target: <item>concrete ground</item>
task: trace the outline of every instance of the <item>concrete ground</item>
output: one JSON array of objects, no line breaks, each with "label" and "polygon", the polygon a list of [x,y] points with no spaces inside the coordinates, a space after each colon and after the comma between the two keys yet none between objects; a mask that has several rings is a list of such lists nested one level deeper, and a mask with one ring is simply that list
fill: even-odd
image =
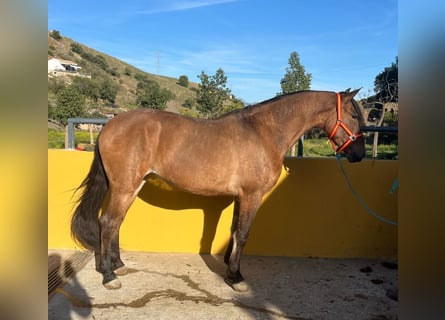
[{"label": "concrete ground", "polygon": [[[68,251],[48,251],[49,292],[51,282],[53,287],[48,297],[48,319],[60,320],[71,319],[215,319],[305,319],[378,320],[397,319],[397,287],[398,279],[396,261],[357,259],[337,259],[243,256],[241,264],[242,271],[250,287],[247,293],[234,292],[223,280],[226,268],[221,256],[190,254],[173,254],[122,252],[122,259],[130,269],[128,275],[118,277],[122,283],[122,289],[109,291],[101,285],[102,277],[95,271],[94,260],[90,254]],[[55,285],[57,279],[62,282]]]}]

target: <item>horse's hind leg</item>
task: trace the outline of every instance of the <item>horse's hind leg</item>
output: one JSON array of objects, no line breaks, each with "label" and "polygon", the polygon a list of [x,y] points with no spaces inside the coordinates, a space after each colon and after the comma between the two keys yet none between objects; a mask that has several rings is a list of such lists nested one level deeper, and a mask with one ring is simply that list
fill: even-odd
[{"label": "horse's hind leg", "polygon": [[[247,240],[249,233],[251,224],[261,203],[261,194],[252,194],[241,197],[234,201],[239,201],[238,208],[239,208],[238,212],[234,212],[234,216],[232,226],[232,234],[231,241],[228,248],[232,252],[226,251],[225,260],[228,260],[227,276],[226,281],[235,291],[247,291],[248,287],[240,271],[240,263],[242,252]],[[235,203],[235,209],[237,206]]]},{"label": "horse's hind leg", "polygon": [[126,274],[128,270],[126,269],[124,264],[120,257],[119,240],[119,228],[117,232],[117,233],[113,240],[112,239],[111,248],[111,261],[112,269],[115,273],[117,275],[122,275]]},{"label": "horse's hind leg", "polygon": [[120,256],[119,237],[119,231],[118,229],[117,234],[113,240],[112,239],[111,250],[111,261],[112,269],[117,276],[122,276],[128,274],[130,271],[130,269],[126,267]]},{"label": "horse's hind leg", "polygon": [[101,231],[100,271],[103,275],[103,284],[108,289],[117,289],[121,287],[120,281],[117,278],[114,270],[122,266],[123,266],[119,253],[119,243],[118,239],[119,235],[119,229],[129,208],[134,200],[143,183],[142,181],[140,185],[136,190],[132,190],[110,187],[110,199],[107,207],[105,211],[101,216],[99,220]]},{"label": "horse's hind leg", "polygon": [[[112,270],[116,272],[115,273],[119,275],[116,270],[123,268],[125,266],[120,257],[119,244],[119,230],[118,230],[115,237],[112,239],[111,246],[111,252],[110,254],[111,258],[111,262]],[[101,259],[101,252],[100,245],[99,247],[94,249],[95,254],[96,266],[96,270],[101,273],[101,267],[100,263]]]}]

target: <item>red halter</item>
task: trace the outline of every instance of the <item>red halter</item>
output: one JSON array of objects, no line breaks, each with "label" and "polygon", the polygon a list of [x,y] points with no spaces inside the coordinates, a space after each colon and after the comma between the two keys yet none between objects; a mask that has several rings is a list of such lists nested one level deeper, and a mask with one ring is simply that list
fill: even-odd
[{"label": "red halter", "polygon": [[[328,138],[331,143],[333,148],[336,153],[340,153],[354,141],[359,137],[362,136],[362,133],[353,134],[352,132],[344,122],[343,123],[342,116],[342,106],[341,95],[338,93],[336,93],[337,97],[337,108],[336,106],[337,114],[337,121]],[[333,138],[339,127],[341,127],[349,136],[347,140],[339,147],[337,147],[333,140]]]}]

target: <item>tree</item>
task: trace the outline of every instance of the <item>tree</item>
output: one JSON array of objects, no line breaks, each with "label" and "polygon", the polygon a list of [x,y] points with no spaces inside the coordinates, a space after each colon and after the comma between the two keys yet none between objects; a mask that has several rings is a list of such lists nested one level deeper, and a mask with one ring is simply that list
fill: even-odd
[{"label": "tree", "polygon": [[62,39],[62,36],[61,36],[59,31],[55,30],[53,30],[50,34],[51,37],[56,40],[59,41]]},{"label": "tree", "polygon": [[[286,72],[284,76],[280,82],[281,88],[281,92],[278,94],[286,94],[295,92],[303,90],[309,90],[311,85],[312,74],[306,73],[305,69],[303,65],[301,65],[300,58],[298,53],[294,51],[290,55],[288,62],[289,66],[285,68]],[[296,144],[291,149],[291,155],[294,156],[296,152]],[[303,139],[304,135],[300,138]]]},{"label": "tree", "polygon": [[107,71],[108,67],[109,67],[107,61],[106,63],[106,59],[103,56],[98,54],[94,56],[92,62],[96,63],[101,68],[105,71]]},{"label": "tree", "polygon": [[201,81],[199,88],[197,91],[196,108],[201,115],[206,118],[212,118],[220,116],[224,113],[224,102],[231,98],[231,92],[227,85],[227,77],[222,69],[220,67],[213,76],[208,76],[203,70],[198,77]]},{"label": "tree", "polygon": [[[94,101],[97,102],[101,95],[100,94],[100,86],[98,82],[92,79],[88,78],[75,77],[74,76],[73,81],[71,86],[76,89],[79,93],[83,94],[85,97],[89,98]],[[103,92],[105,97],[109,96],[107,94]]]},{"label": "tree", "polygon": [[280,82],[281,86],[281,90],[280,94],[290,93],[302,90],[309,90],[311,85],[312,74],[305,72],[305,68],[301,65],[299,55],[297,52],[292,52],[288,61],[289,66],[285,69],[286,71],[284,78],[282,78]]},{"label": "tree", "polygon": [[398,57],[396,57],[394,62],[392,63],[390,67],[385,67],[384,70],[377,75],[374,82],[374,90],[376,94],[376,100],[386,103],[387,102],[398,102]]},{"label": "tree", "polygon": [[58,94],[59,92],[65,88],[65,81],[60,78],[55,77],[53,78],[48,78],[48,91],[52,91],[54,94]]},{"label": "tree", "polygon": [[189,84],[189,80],[187,76],[185,75],[181,75],[178,80],[178,84],[183,87],[188,88]]},{"label": "tree", "polygon": [[170,91],[166,89],[162,89],[158,83],[151,80],[137,82],[137,98],[136,103],[141,106],[145,108],[150,108],[154,109],[163,110],[167,107],[167,102],[175,98],[175,95]]},{"label": "tree", "polygon": [[67,125],[67,119],[71,117],[81,117],[85,115],[84,102],[85,100],[83,95],[79,93],[76,89],[71,86],[67,86],[57,94],[57,99],[56,108],[51,111],[56,120],[60,122],[65,125]]},{"label": "tree", "polygon": [[224,103],[222,113],[223,114],[239,109],[241,109],[245,107],[245,105],[243,101],[234,97],[231,95],[232,96],[229,100]]},{"label": "tree", "polygon": [[[375,95],[367,98],[364,102],[368,107],[368,121],[371,122],[378,126],[397,126],[398,122],[398,57],[396,57],[394,62],[388,67],[387,67],[375,77],[374,88]],[[390,134],[384,134],[380,135],[378,131],[373,134],[372,158],[377,157],[377,150],[379,141],[388,144],[392,143],[394,136]]]},{"label": "tree", "polygon": [[103,100],[107,101],[111,103],[114,103],[119,89],[117,85],[107,78],[99,85],[99,97]]},{"label": "tree", "polygon": [[83,53],[83,49],[79,43],[75,42],[71,43],[70,47],[72,51],[76,53],[81,54]]}]

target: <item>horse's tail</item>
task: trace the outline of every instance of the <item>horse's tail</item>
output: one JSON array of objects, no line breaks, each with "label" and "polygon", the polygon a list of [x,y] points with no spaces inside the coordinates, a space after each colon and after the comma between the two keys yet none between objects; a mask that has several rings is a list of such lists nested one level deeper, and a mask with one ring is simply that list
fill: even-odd
[{"label": "horse's tail", "polygon": [[75,240],[86,248],[91,249],[96,249],[100,247],[100,229],[98,217],[100,210],[108,191],[108,180],[104,170],[99,150],[97,143],[94,152],[94,158],[90,170],[88,174],[76,191],[83,189],[79,198],[77,206],[71,220],[71,232],[72,236]]}]

